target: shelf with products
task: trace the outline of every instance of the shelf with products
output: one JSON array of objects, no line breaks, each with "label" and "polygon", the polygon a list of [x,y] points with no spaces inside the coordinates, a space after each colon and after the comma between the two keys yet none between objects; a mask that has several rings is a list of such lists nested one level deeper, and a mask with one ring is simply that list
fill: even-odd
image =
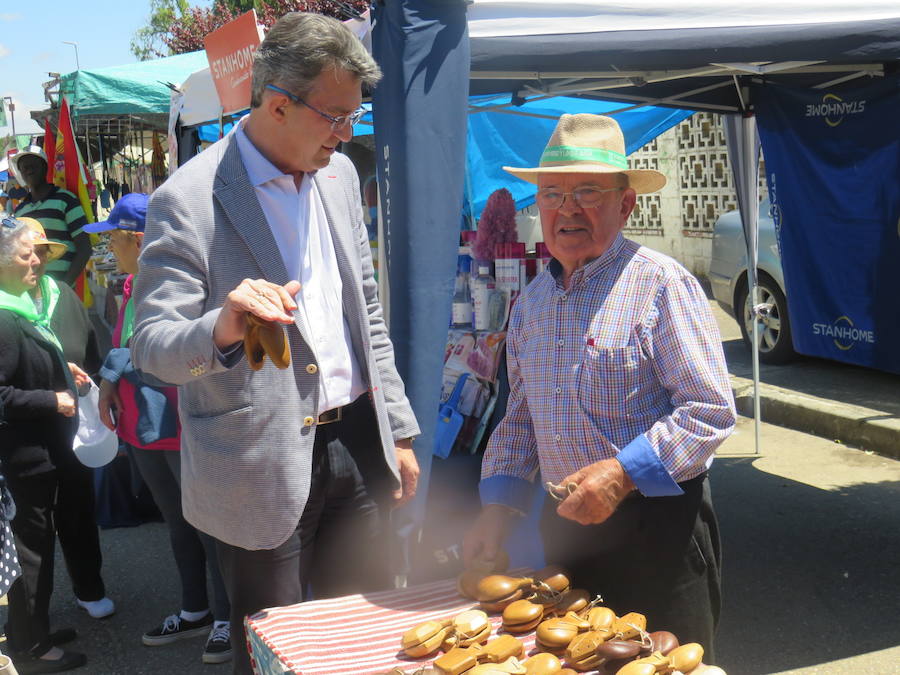
[{"label": "shelf with products", "polygon": [[107,237],[103,237],[94,243],[92,255],[86,268],[88,284],[94,299],[94,307],[97,315],[107,328],[111,331],[115,324],[122,299],[123,286],[127,275],[118,272],[115,259],[108,247]]},{"label": "shelf with products", "polygon": [[450,329],[445,353],[439,411],[434,453],[441,459],[455,453],[469,454],[478,452],[497,402],[499,388],[497,375],[505,351],[506,331],[479,331]]}]

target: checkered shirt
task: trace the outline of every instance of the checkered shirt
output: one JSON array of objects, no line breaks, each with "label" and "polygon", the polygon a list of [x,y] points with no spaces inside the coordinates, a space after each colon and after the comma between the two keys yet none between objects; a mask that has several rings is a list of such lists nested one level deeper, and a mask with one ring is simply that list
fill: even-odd
[{"label": "checkered shirt", "polygon": [[[707,300],[697,280],[674,260],[619,236],[602,256],[572,273],[569,290],[562,286],[556,261],[530,284],[512,311],[507,342],[507,361],[511,388],[507,412],[490,439],[482,466],[482,499],[522,507],[520,500],[486,497],[485,485],[505,478],[531,481],[539,468],[542,481],[557,481],[595,461],[618,456],[642,494],[679,494],[677,483],[698,476],[710,466],[716,447],[730,434],[735,422],[734,404],[720,339]],[[662,480],[637,475],[631,468],[655,465]]]}]

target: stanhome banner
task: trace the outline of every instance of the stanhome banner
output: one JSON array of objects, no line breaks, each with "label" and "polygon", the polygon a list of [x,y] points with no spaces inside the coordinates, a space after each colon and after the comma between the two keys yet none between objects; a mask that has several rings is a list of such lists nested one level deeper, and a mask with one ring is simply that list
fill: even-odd
[{"label": "stanhome banner", "polygon": [[900,79],[888,78],[869,85],[826,90],[795,90],[771,85],[756,87],[753,92],[771,202],[782,259],[794,346],[798,352],[900,373],[900,123]]}]

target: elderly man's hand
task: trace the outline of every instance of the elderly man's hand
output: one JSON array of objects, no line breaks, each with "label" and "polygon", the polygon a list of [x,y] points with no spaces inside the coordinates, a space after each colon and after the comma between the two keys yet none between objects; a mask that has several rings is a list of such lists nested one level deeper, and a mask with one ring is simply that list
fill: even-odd
[{"label": "elderly man's hand", "polygon": [[618,460],[613,458],[596,462],[568,476],[561,481],[562,486],[573,482],[578,486],[557,508],[558,515],[584,525],[599,524],[609,518],[621,502],[636,487]]},{"label": "elderly man's hand", "polygon": [[476,558],[486,561],[492,561],[496,558],[508,535],[515,514],[509,507],[499,504],[489,504],[484,507],[473,525],[464,536],[463,545],[463,557],[465,566],[469,567]]},{"label": "elderly man's hand", "polygon": [[224,349],[242,340],[244,336],[246,314],[250,313],[264,320],[288,324],[293,323],[294,319],[291,313],[298,307],[293,297],[301,288],[299,281],[290,281],[284,287],[262,279],[245,279],[228,295],[216,322],[213,332],[214,342],[219,349]]}]

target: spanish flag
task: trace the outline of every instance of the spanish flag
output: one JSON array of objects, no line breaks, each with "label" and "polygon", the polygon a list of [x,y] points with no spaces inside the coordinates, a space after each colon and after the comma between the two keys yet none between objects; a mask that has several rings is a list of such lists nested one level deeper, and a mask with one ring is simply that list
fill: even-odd
[{"label": "spanish flag", "polygon": [[[48,152],[48,175],[52,171],[52,177],[47,178],[59,187],[75,194],[78,198],[84,211],[88,223],[95,222],[87,186],[87,175],[76,142],[67,100],[63,98],[60,108],[54,156]],[[76,281],[75,290],[87,308],[93,303],[86,279],[86,271]],[[52,162],[52,170],[49,166]]]}]

